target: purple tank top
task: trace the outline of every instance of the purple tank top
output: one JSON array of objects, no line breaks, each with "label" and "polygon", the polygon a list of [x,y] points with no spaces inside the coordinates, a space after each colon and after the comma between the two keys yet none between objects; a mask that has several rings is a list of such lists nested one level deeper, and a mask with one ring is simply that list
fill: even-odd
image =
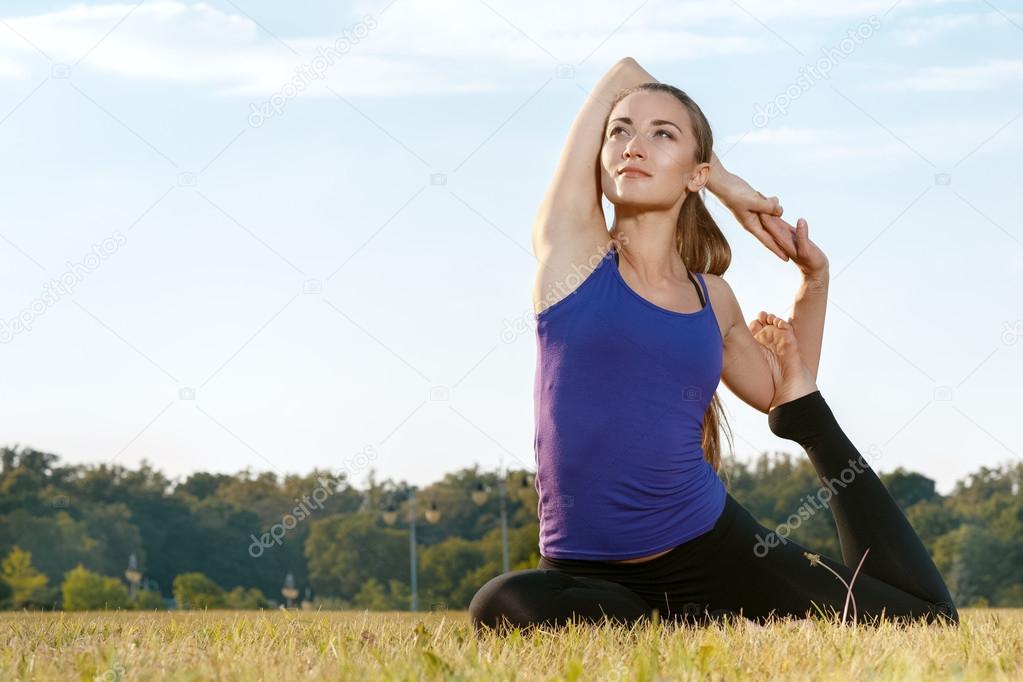
[{"label": "purple tank top", "polygon": [[705,458],[702,446],[702,421],[721,377],[723,342],[702,275],[698,274],[703,292],[704,307],[695,313],[680,313],[658,306],[632,290],[621,276],[613,247],[573,292],[536,315],[537,357],[534,390],[536,479],[541,555],[553,558],[597,560],[629,559],[668,550],[711,529],[724,509],[725,487]]}]

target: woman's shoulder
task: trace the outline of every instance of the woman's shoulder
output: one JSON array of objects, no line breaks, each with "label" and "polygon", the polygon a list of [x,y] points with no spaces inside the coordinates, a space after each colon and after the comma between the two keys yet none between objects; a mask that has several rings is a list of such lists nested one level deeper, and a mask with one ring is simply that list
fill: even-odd
[{"label": "woman's shoulder", "polygon": [[737,320],[741,320],[742,316],[737,299],[732,288],[723,276],[710,273],[696,273],[704,280],[712,307],[720,323],[722,334],[726,335],[728,331]]},{"label": "woman's shoulder", "polygon": [[694,272],[698,276],[703,279],[706,284],[708,290],[712,297],[720,298],[722,296],[734,296],[730,286],[726,280],[721,276],[712,273]]}]

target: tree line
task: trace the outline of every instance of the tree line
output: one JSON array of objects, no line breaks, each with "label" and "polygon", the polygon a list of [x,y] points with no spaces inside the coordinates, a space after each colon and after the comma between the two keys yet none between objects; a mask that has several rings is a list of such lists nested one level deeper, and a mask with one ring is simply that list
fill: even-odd
[{"label": "tree line", "polygon": [[[363,487],[327,470],[283,476],[246,470],[231,475],[200,472],[172,481],[144,460],[136,469],[106,464],[66,465],[55,454],[17,447],[0,449],[0,608],[41,609],[200,607],[213,608],[264,608],[284,601],[281,590],[289,573],[297,601],[330,608],[409,609],[411,596],[409,502],[404,482],[378,481],[372,468]],[[512,470],[499,482],[497,473],[473,467],[446,474],[443,479],[415,491],[418,602],[421,609],[464,609],[480,586],[502,571],[501,497],[498,484],[504,484],[510,569],[535,568],[539,559],[536,491],[530,471]],[[928,477],[901,468],[880,476],[930,551],[960,606],[1023,606],[1023,497],[1020,492],[1023,464],[1013,463],[994,468],[982,467],[942,496]],[[728,491],[764,525],[820,554],[841,558],[833,517],[827,509],[809,504],[823,488],[806,456],[765,452],[751,462],[726,461],[723,471]],[[127,585],[124,574],[131,554],[136,555],[141,584]]]}]

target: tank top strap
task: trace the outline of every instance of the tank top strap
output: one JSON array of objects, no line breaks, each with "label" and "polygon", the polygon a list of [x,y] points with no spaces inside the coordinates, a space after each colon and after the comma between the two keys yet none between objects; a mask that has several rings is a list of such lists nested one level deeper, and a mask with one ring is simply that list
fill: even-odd
[{"label": "tank top strap", "polygon": [[704,303],[705,306],[710,304],[709,293],[705,281],[704,277],[702,273],[697,273],[697,276],[703,289]]},{"label": "tank top strap", "polygon": [[687,269],[687,275],[696,290],[701,303],[701,308],[706,307],[707,303],[707,299],[704,293],[699,286],[694,278],[692,273]]}]

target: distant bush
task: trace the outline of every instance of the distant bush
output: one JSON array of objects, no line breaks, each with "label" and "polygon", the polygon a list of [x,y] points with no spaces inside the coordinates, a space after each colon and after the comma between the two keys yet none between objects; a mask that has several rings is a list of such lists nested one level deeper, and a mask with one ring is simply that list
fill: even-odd
[{"label": "distant bush", "polygon": [[404,610],[409,608],[411,593],[409,587],[400,581],[391,578],[386,587],[376,578],[371,578],[363,583],[352,604],[357,608],[377,611]]},{"label": "distant bush", "polygon": [[160,593],[152,590],[139,590],[136,594],[129,607],[136,610],[162,610],[166,608],[164,601]]},{"label": "distant bush", "polygon": [[227,607],[226,595],[223,589],[212,580],[200,572],[191,572],[175,576],[173,583],[173,594],[179,609],[215,609]]},{"label": "distant bush", "polygon": [[80,564],[77,567],[67,572],[61,588],[63,596],[63,608],[67,611],[78,611],[112,609],[127,609],[130,603],[127,588],[118,579],[101,575],[88,570]]},{"label": "distant bush", "polygon": [[239,585],[226,595],[226,604],[228,608],[235,609],[266,609],[270,606],[262,591],[257,588],[251,588],[247,590]]},{"label": "distant bush", "polygon": [[47,588],[49,578],[34,567],[31,560],[32,554],[14,545],[3,562],[0,571],[0,581],[6,589],[6,597],[0,596],[0,600],[6,605],[16,609],[25,608],[30,608],[43,605],[48,600],[49,592]]}]

